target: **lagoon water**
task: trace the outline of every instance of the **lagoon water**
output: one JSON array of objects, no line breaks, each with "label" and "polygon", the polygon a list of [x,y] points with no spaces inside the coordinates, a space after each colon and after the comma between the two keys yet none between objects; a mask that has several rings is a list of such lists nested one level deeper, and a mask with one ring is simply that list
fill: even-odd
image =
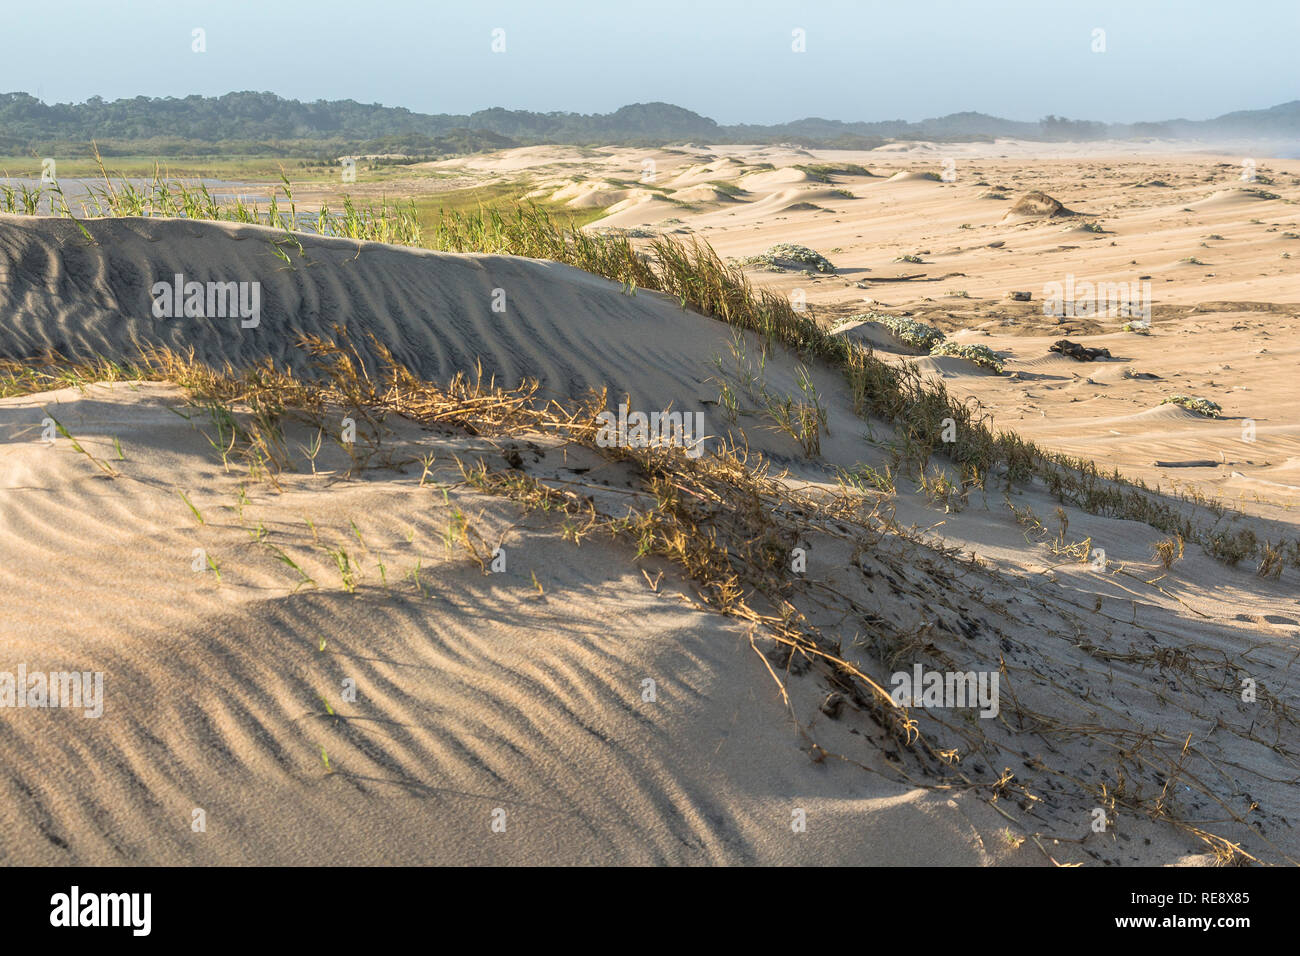
[{"label": "lagoon water", "polygon": [[[35,214],[39,216],[62,215],[64,200],[73,216],[81,218],[97,216],[95,201],[106,190],[103,178],[60,178],[53,184],[30,178],[0,178],[0,193],[6,187],[15,190],[14,212],[26,212],[21,195],[23,187],[38,196]],[[226,181],[215,179],[185,179],[181,180],[167,180],[168,186],[178,181],[193,189],[203,184],[217,202],[223,206],[241,202],[254,208],[263,223],[269,223],[268,206],[278,188],[276,184]],[[120,191],[124,182],[147,194],[153,185],[153,179],[124,177],[112,179],[113,187]],[[313,227],[318,221],[318,213],[298,210],[296,220],[298,228]],[[278,211],[285,221],[290,214],[287,204]],[[0,212],[5,211],[4,199],[0,198]],[[62,191],[62,201],[54,190],[55,186]],[[332,213],[330,219],[337,218],[339,214]]]},{"label": "lagoon water", "polygon": [[[50,201],[54,202],[54,211],[62,212],[57,192],[51,191],[57,186],[74,215],[94,214],[94,196],[101,194],[106,187],[101,177],[61,177],[53,184],[32,178],[0,177],[0,188],[8,187],[20,193],[24,186],[30,191],[40,193],[37,215],[52,215]],[[169,185],[174,182],[184,182],[187,187],[194,188],[205,186],[215,199],[223,203],[231,203],[240,200],[248,204],[256,203],[263,207],[269,202],[275,188],[272,184],[236,182],[213,179],[183,179],[179,180],[165,180]],[[112,177],[113,188],[120,190],[124,182],[138,190],[147,191],[153,184],[153,178]]]}]

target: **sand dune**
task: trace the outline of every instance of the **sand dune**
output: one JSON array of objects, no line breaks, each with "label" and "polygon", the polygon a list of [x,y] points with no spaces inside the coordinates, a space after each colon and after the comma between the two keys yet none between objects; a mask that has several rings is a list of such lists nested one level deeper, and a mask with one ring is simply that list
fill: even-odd
[{"label": "sand dune", "polygon": [[[304,368],[304,353],[294,345],[301,334],[328,335],[335,325],[355,336],[375,335],[404,363],[429,378],[444,379],[479,362],[510,387],[527,378],[539,379],[554,397],[576,398],[609,382],[609,369],[636,370],[627,385],[637,402],[693,402],[705,389],[695,358],[726,350],[726,332],[699,322],[665,297],[648,291],[626,296],[616,285],[564,265],[509,257],[448,255],[345,240],[304,237],[304,260],[291,269],[273,255],[274,230],[207,222],[115,220],[89,223],[97,244],[87,245],[71,222],[4,217],[0,218],[0,308],[11,318],[0,331],[0,355],[29,358],[51,348],[71,358],[134,359],[140,347],[163,346],[195,352],[206,363],[247,365],[267,357],[291,367]],[[196,282],[260,282],[261,315],[257,327],[243,328],[240,319],[154,319],[151,286],[158,281],[171,282],[175,273]],[[504,290],[505,313],[493,312],[495,289]]]},{"label": "sand dune", "polygon": [[1254,192],[1243,188],[1233,188],[1235,189],[1217,190],[1204,198],[1195,200],[1187,204],[1191,208],[1206,209],[1230,209],[1258,202],[1259,198]]},{"label": "sand dune", "polygon": [[1074,215],[1073,211],[1067,208],[1058,200],[1038,190],[1034,190],[1027,193],[1018,199],[1007,212],[1005,217],[1007,221],[1018,219],[1062,218]]},{"label": "sand dune", "polygon": [[682,189],[715,181],[733,179],[737,172],[744,170],[745,165],[739,160],[732,157],[725,157],[715,162],[691,166],[665,183],[669,188]]},{"label": "sand dune", "polygon": [[[247,477],[223,472],[196,427],[166,409],[185,407],[177,389],[118,385],[0,401],[0,427],[5,428],[3,546],[12,557],[1,572],[7,651],[33,669],[75,666],[108,675],[104,718],[25,710],[4,724],[6,861],[34,863],[502,862],[637,863],[1042,863],[1046,857],[1001,836],[1010,821],[972,793],[951,795],[899,782],[877,729],[861,715],[817,719],[827,691],[817,678],[790,679],[794,710],[827,751],[850,753],[878,771],[811,761],[743,628],[699,607],[672,573],[651,587],[661,567],[594,540],[577,549],[505,501],[454,490],[448,503],[420,483],[419,466],[331,486],[307,472],[285,478],[282,490],[252,487],[242,514],[232,508]],[[900,568],[909,548],[886,543],[867,566],[899,583],[893,597],[853,583],[834,539],[816,537],[812,572],[901,621],[944,620],[972,607],[975,643],[936,631],[931,640],[970,661],[1009,641],[1007,680],[1025,703],[1076,720],[1043,675],[1063,668],[1107,693],[1107,712],[1129,710],[1136,728],[1167,720],[1141,668],[1102,664],[1070,646],[1072,605],[1098,584],[1070,577],[1064,589],[1033,584],[1023,603],[1009,579],[970,570],[954,604],[934,590],[926,608],[915,606],[928,574]],[[1128,599],[1104,585],[1105,623],[1120,648],[1184,626],[1183,641],[1227,650],[1259,642],[1257,628],[1193,623],[1178,603],[1153,593],[1142,605],[1142,627],[1125,629]],[[1196,840],[1126,816],[1122,828],[1136,845],[1095,842],[1088,855],[1140,862],[1198,861]],[[1262,779],[1284,773],[1271,749],[1242,747],[1227,734],[1209,750],[1236,761],[1268,820],[1293,812],[1294,790]],[[465,509],[510,555],[506,573],[487,576],[446,551],[440,539],[450,507]],[[31,425],[38,408],[52,410],[95,454],[111,455],[110,435],[121,442],[125,480],[105,482],[77,456],[39,441]],[[982,556],[1011,568],[1025,549],[1014,524],[997,531],[978,511],[953,516],[953,542],[973,534]],[[53,602],[22,573],[28,562],[78,576],[78,600]],[[305,591],[245,531],[257,522],[322,585]],[[351,541],[363,583],[352,594],[330,585],[328,547]],[[1087,832],[1088,802],[1083,793],[1040,809],[1058,833]],[[1225,607],[1288,621],[1283,596],[1197,599],[1197,611]],[[489,443],[404,431],[442,457],[500,453]],[[1181,686],[1166,698],[1191,696],[1240,733],[1248,720],[1208,692]],[[557,478],[594,463],[546,448],[530,473]],[[1085,737],[1046,758],[1070,766],[1104,758]],[[426,594],[378,581],[378,561],[397,579],[422,559]],[[1116,560],[1131,557],[1106,521],[1075,515],[1081,530],[1113,542]],[[221,585],[190,567],[193,547],[208,548],[224,571]],[[976,753],[967,772],[981,777],[1017,751]],[[1283,830],[1259,846],[1242,830],[1253,853],[1294,853]],[[1193,581],[1216,573],[1198,557],[1182,569]],[[974,589],[999,588],[993,605],[969,604]],[[176,491],[184,490],[208,522],[194,523]],[[790,832],[792,808],[807,813],[808,833]],[[1271,653],[1264,651],[1253,667],[1272,683]],[[647,676],[658,684],[655,703],[641,699]],[[193,810],[205,811],[206,832],[191,831]],[[489,829],[498,810],[505,810],[505,833]],[[1058,844],[1049,853],[1070,860],[1078,851]],[[342,697],[346,680],[356,681],[356,701]],[[1017,771],[1035,781],[1032,760]]]},{"label": "sand dune", "polygon": [[738,178],[738,185],[749,191],[761,191],[797,183],[816,182],[815,178],[807,171],[791,167],[751,173]]},{"label": "sand dune", "polygon": [[[679,862],[987,862],[1005,853],[970,830],[995,824],[987,807],[889,783],[868,785],[849,767],[811,778],[762,665],[739,627],[701,609],[673,576],[652,588],[626,550],[592,541],[577,551],[502,500],[458,491],[445,503],[409,467],[336,486],[337,451],[271,489],[216,464],[200,428],[176,413],[185,397],[168,385],[109,385],[1,400],[3,538],[6,651],[33,670],[75,667],[108,674],[104,720],[28,709],[4,724],[5,787],[6,863]],[[334,241],[306,242],[309,265],[277,274],[266,230],[192,222],[92,222],[97,246],[69,252],[64,222],[4,221],[5,304],[18,318],[0,353],[12,359],[46,347],[126,359],[135,345],[191,342],[208,361],[296,360],[288,339],[329,322],[377,335],[431,376],[446,378],[456,361],[448,340],[471,342],[488,371],[504,378],[540,373],[551,394],[573,394],[598,380],[652,393],[684,388],[710,346],[730,340],[726,330],[647,293],[628,298],[610,284],[548,263],[432,254]],[[193,276],[249,275],[267,283],[262,320],[255,330],[196,318],[183,339],[136,306],[154,275],[180,269]],[[447,553],[440,538],[450,507],[462,508],[509,549],[510,570],[490,578]],[[40,440],[40,419],[51,412],[96,456],[123,449],[122,480],[102,483],[81,457]],[[436,480],[453,475],[453,456],[500,452],[490,443],[405,430],[404,438],[437,450]],[[52,607],[19,569],[36,564],[79,580],[78,598]],[[332,569],[325,546],[346,544],[350,527],[361,586],[353,593],[325,585]],[[284,567],[244,533],[253,520],[321,586],[300,591]],[[490,322],[476,296],[497,281],[534,305]],[[539,473],[573,476],[584,462],[574,451],[540,449]],[[422,561],[427,594],[381,585],[376,567],[397,579]],[[813,837],[796,842],[788,824],[793,804],[819,821]],[[192,567],[195,546],[213,555],[223,577]],[[493,810],[507,808],[509,838],[490,831]],[[641,701],[646,675],[659,681],[659,702]],[[344,680],[356,681],[356,706],[340,697]],[[812,684],[799,691],[811,707],[824,695]],[[205,812],[206,833],[191,831],[193,810]],[[52,280],[38,287],[30,270],[37,261]],[[546,322],[568,315],[567,339]],[[195,523],[181,493],[206,520]],[[302,303],[330,303],[327,316]],[[585,322],[593,339],[576,342]]]},{"label": "sand dune", "polygon": [[680,189],[669,194],[669,198],[675,201],[690,203],[711,202],[731,202],[735,201],[730,194],[714,186],[708,185],[697,185]]},{"label": "sand dune", "polygon": [[933,172],[923,171],[900,171],[890,176],[888,181],[893,182],[939,182],[939,176]]}]

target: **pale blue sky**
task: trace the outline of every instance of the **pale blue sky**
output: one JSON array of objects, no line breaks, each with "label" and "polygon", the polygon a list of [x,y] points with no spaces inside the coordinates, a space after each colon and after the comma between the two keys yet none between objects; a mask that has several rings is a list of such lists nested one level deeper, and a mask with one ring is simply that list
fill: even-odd
[{"label": "pale blue sky", "polygon": [[[586,0],[466,0],[24,0],[5,9],[0,92],[23,90],[53,101],[257,90],[305,100],[347,98],[427,112],[468,112],[492,106],[541,111],[606,112],[631,102],[668,101],[724,122],[769,123],[809,116],[848,120],[921,119],[966,109],[1031,121],[1047,114],[1119,122],[1176,118],[1202,119],[1237,109],[1263,108],[1300,97],[1300,0],[1037,0],[817,0],[801,3],[784,0]],[[191,29],[206,29],[207,53],[191,53]],[[791,30],[806,29],[807,52],[791,52]],[[506,53],[491,53],[491,30],[506,30]],[[1092,30],[1106,30],[1106,53],[1092,53]]]}]

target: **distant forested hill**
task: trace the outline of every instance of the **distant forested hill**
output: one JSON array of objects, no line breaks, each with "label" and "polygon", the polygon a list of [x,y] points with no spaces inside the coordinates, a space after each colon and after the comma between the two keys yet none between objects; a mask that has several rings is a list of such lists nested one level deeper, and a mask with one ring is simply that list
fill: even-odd
[{"label": "distant forested hill", "polygon": [[901,120],[858,122],[807,118],[776,125],[723,125],[686,109],[666,103],[632,104],[609,114],[539,113],[494,108],[469,114],[419,114],[403,108],[359,103],[351,100],[302,102],[263,92],[233,92],[219,97],[137,98],[106,101],[97,96],[78,104],[46,104],[25,93],[0,94],[0,152],[22,152],[53,144],[88,143],[91,139],[122,149],[135,142],[207,152],[273,152],[315,143],[323,150],[348,147],[371,152],[456,153],[542,143],[585,145],[661,145],[675,142],[796,143],[806,146],[869,148],[891,140],[984,140],[1000,137],[1051,140],[1115,137],[1231,137],[1290,138],[1300,136],[1300,100],[1263,110],[1235,112],[1207,121],[1170,120],[1121,126],[1049,116],[1037,122],[1020,122],[968,111],[913,123]]}]

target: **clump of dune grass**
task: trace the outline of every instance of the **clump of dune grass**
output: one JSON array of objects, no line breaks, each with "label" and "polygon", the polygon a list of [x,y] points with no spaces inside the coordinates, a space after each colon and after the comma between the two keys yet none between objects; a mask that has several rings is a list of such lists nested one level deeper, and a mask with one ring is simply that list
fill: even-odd
[{"label": "clump of dune grass", "polygon": [[1221,418],[1222,406],[1211,400],[1200,397],[1195,397],[1176,394],[1164,398],[1160,404],[1175,404],[1201,415],[1213,418]]},{"label": "clump of dune grass", "polygon": [[1260,551],[1257,535],[1252,529],[1244,528],[1234,532],[1226,529],[1213,532],[1203,544],[1207,553],[1224,564],[1234,567],[1242,561]]},{"label": "clump of dune grass", "polygon": [[[1286,552],[1287,546],[1266,541],[1262,548],[1262,556],[1256,573],[1259,577],[1279,579],[1286,560]],[[1290,547],[1294,551],[1298,547],[1293,543]]]},{"label": "clump of dune grass", "polygon": [[1182,559],[1184,552],[1184,542],[1181,537],[1161,539],[1153,548],[1153,555],[1166,570],[1170,569],[1176,560]]},{"label": "clump of dune grass", "polygon": [[946,341],[937,345],[932,349],[930,354],[936,356],[952,356],[968,361],[978,366],[989,369],[1000,375],[1004,369],[1004,364],[994,351],[988,347],[980,344],[960,343]]}]

